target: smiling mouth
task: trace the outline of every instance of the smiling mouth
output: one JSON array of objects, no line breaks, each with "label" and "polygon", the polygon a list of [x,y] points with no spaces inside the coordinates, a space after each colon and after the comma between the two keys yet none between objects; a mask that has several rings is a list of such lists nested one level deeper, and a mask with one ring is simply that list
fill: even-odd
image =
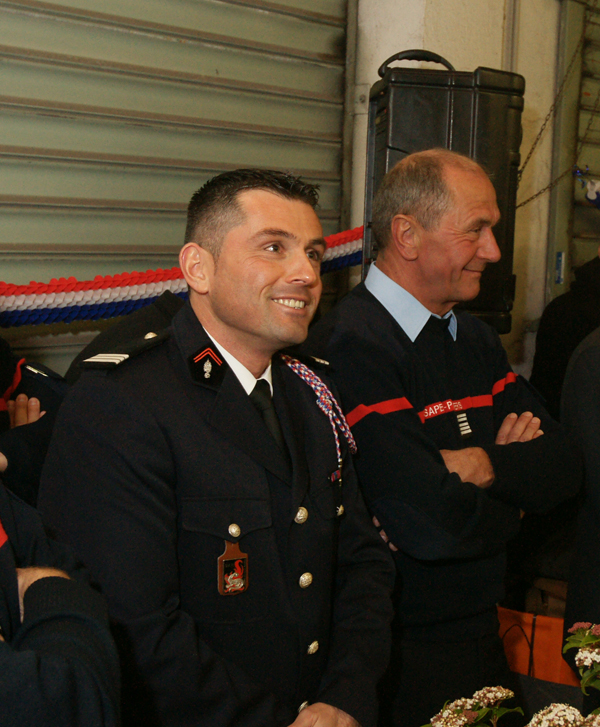
[{"label": "smiling mouth", "polygon": [[275,303],[281,304],[287,307],[294,309],[302,309],[306,307],[306,302],[301,300],[294,299],[288,298],[280,298],[276,299],[273,299]]}]

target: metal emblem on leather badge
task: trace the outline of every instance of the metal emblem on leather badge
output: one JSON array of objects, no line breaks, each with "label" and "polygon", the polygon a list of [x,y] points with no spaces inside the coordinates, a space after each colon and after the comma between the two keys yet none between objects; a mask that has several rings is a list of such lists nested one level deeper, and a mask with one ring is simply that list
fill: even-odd
[{"label": "metal emblem on leather badge", "polygon": [[195,381],[220,385],[224,375],[226,366],[220,356],[209,346],[191,355],[188,360],[190,368],[191,374]]},{"label": "metal emblem on leather badge", "polygon": [[225,550],[222,555],[218,558],[218,589],[220,594],[226,596],[240,594],[247,590],[249,581],[248,576],[248,557],[246,553],[241,552],[238,543],[233,543],[229,541],[225,541]]}]

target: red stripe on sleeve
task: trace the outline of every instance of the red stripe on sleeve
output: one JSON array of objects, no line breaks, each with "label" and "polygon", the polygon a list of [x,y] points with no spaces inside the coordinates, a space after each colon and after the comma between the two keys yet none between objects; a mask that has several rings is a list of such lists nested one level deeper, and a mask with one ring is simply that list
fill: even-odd
[{"label": "red stripe on sleeve", "polygon": [[506,385],[510,383],[515,383],[517,379],[517,375],[512,371],[507,374],[505,378],[500,380],[495,383],[492,389],[492,395],[495,395],[504,391]]},{"label": "red stripe on sleeve", "polygon": [[[492,394],[480,395],[457,400],[447,400],[429,405],[422,411],[417,414],[421,421],[453,411],[457,412],[474,408],[493,406],[493,396],[503,391],[506,385],[516,382],[517,376],[514,372],[509,372],[505,378],[498,381],[493,385]],[[349,426],[353,426],[370,413],[386,414],[406,409],[414,408],[405,397],[388,400],[371,405],[360,404],[346,416]]]},{"label": "red stripe on sleeve", "polygon": [[0,547],[1,547],[8,541],[8,537],[0,521]]},{"label": "red stripe on sleeve", "polygon": [[359,405],[345,416],[350,428],[370,413],[387,414],[402,410],[413,408],[409,401],[404,397],[401,398],[391,399],[368,406],[363,404]]}]

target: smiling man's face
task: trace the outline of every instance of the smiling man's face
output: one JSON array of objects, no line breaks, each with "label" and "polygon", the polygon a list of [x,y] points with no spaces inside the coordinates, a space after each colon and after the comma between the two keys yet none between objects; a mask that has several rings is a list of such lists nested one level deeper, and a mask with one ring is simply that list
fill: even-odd
[{"label": "smiling man's face", "polygon": [[321,225],[313,208],[303,201],[288,199],[266,190],[249,190],[239,194],[237,199],[245,220],[225,235],[217,261],[209,272],[208,291],[203,301],[207,308],[200,317],[201,321],[218,342],[243,362],[254,355],[270,358],[278,349],[300,343],[306,338],[309,324],[317,308],[321,293],[320,265],[325,248]]},{"label": "smiling man's face", "polygon": [[449,211],[443,216],[435,229],[425,231],[421,228],[418,261],[421,274],[422,294],[418,299],[432,312],[443,315],[457,303],[471,300],[479,293],[481,275],[487,264],[500,260],[500,252],[492,231],[500,216],[493,186],[484,172],[466,170],[453,167],[446,167],[444,177],[452,196],[452,200]]}]

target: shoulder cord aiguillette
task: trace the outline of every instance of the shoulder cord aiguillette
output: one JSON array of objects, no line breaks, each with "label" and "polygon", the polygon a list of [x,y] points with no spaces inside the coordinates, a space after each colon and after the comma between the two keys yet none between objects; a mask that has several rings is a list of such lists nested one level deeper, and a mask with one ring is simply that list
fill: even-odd
[{"label": "shoulder cord aiguillette", "polygon": [[357,450],[355,441],[342,411],[337,401],[327,386],[314,372],[301,362],[285,354],[281,354],[282,359],[288,367],[308,384],[313,390],[317,396],[317,404],[330,420],[334,436],[338,461],[341,467],[342,458],[338,434],[338,429],[344,436],[353,455]]}]

